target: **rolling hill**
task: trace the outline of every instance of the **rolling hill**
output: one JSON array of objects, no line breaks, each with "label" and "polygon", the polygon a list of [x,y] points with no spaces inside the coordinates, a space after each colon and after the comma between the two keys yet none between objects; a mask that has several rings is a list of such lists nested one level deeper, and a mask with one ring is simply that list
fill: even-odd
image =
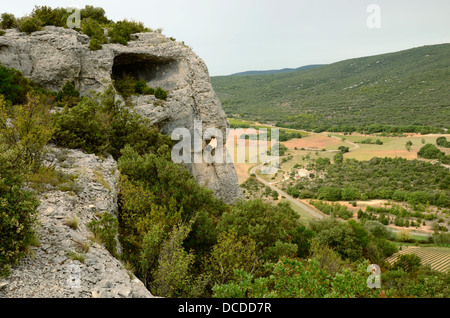
[{"label": "rolling hill", "polygon": [[248,71],[231,74],[230,76],[254,75],[275,74],[276,74],[292,72],[300,71],[314,68],[319,67],[324,65],[320,64],[318,65],[309,65],[296,68],[286,68],[278,70],[266,70]]},{"label": "rolling hill", "polygon": [[398,52],[347,60],[306,70],[280,73],[212,77],[212,84],[228,116],[257,121],[274,123],[283,127],[320,131],[355,131],[378,132],[382,131],[399,132],[442,132],[444,128],[450,128],[450,43],[414,48]]}]

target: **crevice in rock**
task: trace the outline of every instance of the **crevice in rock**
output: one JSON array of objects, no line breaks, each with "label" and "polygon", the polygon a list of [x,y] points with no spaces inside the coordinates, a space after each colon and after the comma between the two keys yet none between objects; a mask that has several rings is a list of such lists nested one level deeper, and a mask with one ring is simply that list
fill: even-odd
[{"label": "crevice in rock", "polygon": [[163,82],[178,70],[178,62],[174,60],[145,54],[133,53],[121,53],[114,58],[114,62],[112,70],[112,78],[115,80],[121,79],[126,75],[130,75],[139,80],[144,80],[148,83],[157,82]]}]

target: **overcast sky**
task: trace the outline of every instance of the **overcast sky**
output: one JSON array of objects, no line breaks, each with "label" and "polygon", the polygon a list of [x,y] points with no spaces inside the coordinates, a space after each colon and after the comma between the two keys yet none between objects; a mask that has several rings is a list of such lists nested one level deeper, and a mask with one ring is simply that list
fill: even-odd
[{"label": "overcast sky", "polygon": [[[187,44],[207,63],[211,76],[226,75],[242,71],[292,68],[312,64],[326,64],[346,59],[390,52],[431,44],[450,43],[450,0],[225,0],[120,0],[67,0],[50,1],[28,0],[0,0],[0,12],[8,12],[20,16],[30,13],[35,5],[47,5],[53,7],[83,7],[87,4],[102,7],[106,10],[108,18],[117,21],[125,18],[141,21],[150,28],[163,28],[163,33]],[[379,21],[375,11],[367,12],[368,6],[375,3],[380,10]],[[380,21],[379,27],[369,28],[367,21],[374,23]]]}]

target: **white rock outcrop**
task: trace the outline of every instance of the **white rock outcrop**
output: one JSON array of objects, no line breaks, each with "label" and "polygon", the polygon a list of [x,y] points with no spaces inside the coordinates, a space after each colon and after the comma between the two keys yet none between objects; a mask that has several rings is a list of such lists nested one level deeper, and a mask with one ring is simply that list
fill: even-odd
[{"label": "white rock outcrop", "polygon": [[[53,91],[57,91],[68,81],[72,81],[83,96],[92,90],[101,91],[115,79],[127,73],[146,81],[150,87],[161,87],[170,93],[166,101],[157,100],[152,96],[140,96],[133,99],[137,111],[148,118],[164,133],[170,134],[176,128],[188,128],[192,137],[194,133],[194,120],[202,121],[203,132],[209,128],[219,128],[226,140],[226,128],[230,126],[221,105],[212,87],[207,67],[203,61],[188,47],[183,43],[172,40],[159,33],[141,33],[133,35],[134,41],[129,42],[126,46],[119,44],[105,44],[101,50],[93,51],[89,50],[89,37],[73,30],[49,26],[42,31],[35,32],[30,35],[13,30],[7,30],[5,35],[0,37],[0,64],[19,70],[27,77]],[[229,163],[217,164],[196,163],[186,165],[199,183],[214,191],[215,195],[228,203],[232,203],[237,198],[242,197],[234,165]],[[205,140],[202,146],[206,146]]]}]

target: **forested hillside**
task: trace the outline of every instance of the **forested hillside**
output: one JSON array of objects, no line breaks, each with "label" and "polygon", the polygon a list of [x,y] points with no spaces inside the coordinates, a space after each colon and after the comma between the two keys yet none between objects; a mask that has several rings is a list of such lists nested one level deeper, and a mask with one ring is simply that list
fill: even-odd
[{"label": "forested hillside", "polygon": [[283,127],[320,131],[413,132],[436,132],[443,128],[449,128],[450,108],[450,43],[416,48],[399,52],[348,60],[316,68],[289,73],[241,76],[221,76],[212,78],[213,87],[221,101],[228,116],[251,120],[276,123]]}]

